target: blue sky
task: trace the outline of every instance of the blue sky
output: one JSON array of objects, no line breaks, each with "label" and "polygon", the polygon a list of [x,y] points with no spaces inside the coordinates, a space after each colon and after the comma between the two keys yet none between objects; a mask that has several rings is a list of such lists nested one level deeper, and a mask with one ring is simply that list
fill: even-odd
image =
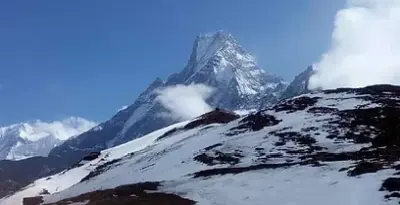
[{"label": "blue sky", "polygon": [[121,0],[117,1],[101,0],[71,0],[65,1],[43,0],[34,1],[28,0],[6,0],[0,2],[0,126],[33,119],[54,120],[69,116],[80,116],[91,120],[102,121],[110,117],[123,105],[132,103],[140,92],[144,90],[151,81],[158,77],[165,79],[169,74],[182,70],[188,60],[194,39],[198,34],[222,29],[232,33],[244,48],[257,57],[260,66],[266,70],[290,80],[310,64],[318,60],[320,56],[329,46],[335,13],[344,6],[344,0],[253,0],[249,1],[233,0],[208,0],[198,1],[176,0]]}]

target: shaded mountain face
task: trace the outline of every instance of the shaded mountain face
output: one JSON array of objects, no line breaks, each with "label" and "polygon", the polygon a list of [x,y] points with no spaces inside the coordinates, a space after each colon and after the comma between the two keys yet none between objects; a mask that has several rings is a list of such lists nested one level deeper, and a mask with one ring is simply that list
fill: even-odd
[{"label": "shaded mountain face", "polygon": [[201,35],[195,40],[191,56],[187,65],[182,72],[173,74],[164,82],[160,79],[156,79],[138,98],[132,105],[123,110],[118,113],[110,120],[101,124],[97,127],[75,138],[52,150],[50,156],[69,156],[68,158],[75,160],[85,153],[92,151],[97,151],[118,145],[144,135],[150,132],[177,122],[180,120],[166,118],[159,115],[167,110],[156,100],[158,94],[154,91],[170,86],[181,85],[202,84],[214,88],[215,92],[206,102],[211,106],[231,110],[260,108],[262,101],[272,103],[277,101],[277,96],[285,89],[286,85],[284,81],[279,77],[269,74],[257,66],[255,58],[245,51],[231,35],[222,31],[219,31],[211,34]]},{"label": "shaded mountain face", "polygon": [[310,92],[309,88],[308,90],[309,80],[310,78],[313,74],[314,73],[312,65],[311,67],[310,65],[307,69],[295,77],[294,80],[293,80],[282,94],[281,97],[281,99],[285,99],[289,98],[303,94]]},{"label": "shaded mountain face", "polygon": [[[291,203],[313,205],[325,204],[329,205],[361,203],[366,205],[387,204],[398,204],[400,187],[399,169],[400,155],[400,87],[388,85],[376,85],[357,89],[345,88],[315,92],[281,101],[258,112],[240,117],[222,110],[217,110],[190,121],[175,124],[113,148],[102,151],[98,157],[89,161],[82,161],[79,166],[37,181],[13,195],[0,200],[0,204],[21,204],[22,198],[28,197],[25,202],[41,201],[52,205],[80,203],[94,204],[102,200],[119,204],[136,203],[147,200],[149,204],[161,204],[156,201],[161,200],[166,204],[263,204],[267,201],[278,205]],[[48,193],[42,194],[44,188]]]},{"label": "shaded mountain face", "polygon": [[58,158],[54,157],[33,157],[18,161],[12,161],[8,160],[0,161],[0,197],[3,197],[13,193],[14,192],[27,184],[31,183],[35,179],[57,173],[61,170],[68,168],[70,166],[66,166],[63,161]]}]

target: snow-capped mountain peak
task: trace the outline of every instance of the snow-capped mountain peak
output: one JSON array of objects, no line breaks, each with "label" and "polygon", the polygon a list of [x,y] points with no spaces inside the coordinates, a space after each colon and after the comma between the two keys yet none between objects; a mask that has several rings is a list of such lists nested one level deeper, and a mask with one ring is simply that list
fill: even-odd
[{"label": "snow-capped mountain peak", "polygon": [[45,122],[38,120],[28,122],[15,124],[8,126],[0,127],[0,159],[18,160],[35,156],[46,156],[52,148],[53,148],[69,138],[77,135],[88,130],[97,124],[93,122],[79,117],[70,117],[59,121]]},{"label": "snow-capped mountain peak", "polygon": [[202,34],[197,37],[193,46],[192,54],[187,66],[183,71],[170,77],[167,84],[180,83],[184,84],[197,83],[203,83],[222,91],[237,95],[241,97],[253,96],[263,94],[276,94],[286,87],[286,83],[279,77],[268,73],[264,70],[258,67],[255,58],[241,46],[231,34],[224,31],[218,31],[213,33]]},{"label": "snow-capped mountain peak", "polygon": [[[234,50],[238,51],[245,52],[236,40],[231,34],[224,31],[216,31],[218,32],[204,34],[200,34],[197,38],[194,45],[195,51],[194,53],[196,57],[197,62],[200,62],[202,59],[205,60],[216,53],[218,51],[224,49],[228,49],[232,51]],[[251,56],[247,56],[253,59],[250,60],[256,60]]]},{"label": "snow-capped mountain peak", "polygon": [[[217,31],[217,32],[199,35],[196,40],[194,45],[190,64],[194,65],[187,67],[189,75],[187,80],[190,80],[199,72],[208,74],[213,73],[218,83],[229,84],[236,75],[236,70],[242,70],[251,72],[256,66],[255,58],[243,49],[231,34],[224,31]],[[265,71],[261,69],[256,69],[259,73],[264,73]]]},{"label": "snow-capped mountain peak", "polygon": [[115,146],[128,141],[134,138],[138,138],[155,130],[172,124],[178,121],[174,119],[166,119],[159,114],[164,112],[166,108],[157,101],[157,91],[167,87],[181,85],[202,84],[214,90],[213,95],[208,98],[206,103],[211,107],[217,107],[232,110],[240,110],[257,109],[262,105],[264,106],[276,102],[280,93],[286,88],[286,84],[281,78],[271,74],[258,67],[254,57],[244,49],[239,44],[232,35],[224,31],[219,31],[206,34],[201,34],[195,39],[192,50],[191,56],[187,64],[181,72],[170,75],[165,82],[158,77],[144,92],[140,94],[136,101],[125,109],[119,112],[110,120],[100,125],[101,129],[92,130],[81,135],[79,139],[70,140],[62,145],[52,150],[50,155],[55,156],[65,156],[71,154],[85,153],[88,151],[96,151]]}]

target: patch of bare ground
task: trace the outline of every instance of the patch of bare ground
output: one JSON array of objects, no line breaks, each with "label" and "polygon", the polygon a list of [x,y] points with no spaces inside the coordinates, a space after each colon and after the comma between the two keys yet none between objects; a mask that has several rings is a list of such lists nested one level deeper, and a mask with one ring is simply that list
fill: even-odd
[{"label": "patch of bare ground", "polygon": [[216,123],[225,124],[230,122],[239,118],[240,116],[236,114],[226,110],[218,109],[217,107],[217,109],[202,115],[195,120],[189,123],[182,128],[175,128],[168,131],[161,136],[157,138],[157,140],[161,140],[170,136],[180,131],[190,130],[191,129],[202,126]]},{"label": "patch of bare ground", "polygon": [[[80,202],[87,202],[86,205],[155,205],[194,205],[195,201],[188,199],[183,198],[177,195],[167,193],[157,192],[160,185],[160,182],[145,182],[134,184],[121,186],[111,189],[94,191],[94,192],[87,193],[74,197],[66,199],[54,203],[46,204],[49,205],[67,205]],[[25,198],[22,205],[40,205],[43,201],[41,197],[36,197],[32,198]]]},{"label": "patch of bare ground", "polygon": [[240,121],[238,126],[231,129],[230,132],[225,135],[231,136],[235,135],[249,131],[258,131],[264,128],[264,127],[273,126],[278,124],[282,121],[277,119],[274,116],[262,113],[263,112],[256,112],[258,113],[248,115],[248,116],[244,118]]}]

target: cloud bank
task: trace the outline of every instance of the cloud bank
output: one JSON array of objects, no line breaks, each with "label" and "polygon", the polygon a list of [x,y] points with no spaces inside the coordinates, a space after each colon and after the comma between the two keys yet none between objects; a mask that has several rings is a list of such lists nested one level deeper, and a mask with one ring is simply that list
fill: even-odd
[{"label": "cloud bank", "polygon": [[311,89],[321,88],[326,89],[341,87],[360,87],[375,84],[400,84],[400,0],[348,0],[346,8],[339,11],[336,15],[334,30],[332,36],[331,47],[314,66],[316,74],[311,77],[309,87]]},{"label": "cloud bank", "polygon": [[156,99],[160,104],[168,110],[166,113],[161,113],[162,116],[181,120],[186,120],[191,119],[210,111],[213,109],[211,106],[206,103],[206,101],[211,95],[214,91],[214,89],[205,85],[201,84],[193,84],[189,85],[181,85],[171,86],[155,91],[158,95]]}]

